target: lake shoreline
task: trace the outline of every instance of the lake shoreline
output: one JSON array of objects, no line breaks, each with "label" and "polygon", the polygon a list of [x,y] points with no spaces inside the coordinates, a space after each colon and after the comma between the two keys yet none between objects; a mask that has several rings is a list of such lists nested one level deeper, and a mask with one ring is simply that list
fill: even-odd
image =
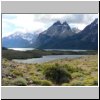
[{"label": "lake shoreline", "polygon": [[49,51],[36,49],[32,50],[24,51],[13,50],[7,49],[2,49],[2,57],[10,60],[15,59],[25,59],[36,58],[40,58],[44,56],[51,55],[94,55],[98,54],[98,51],[97,50],[93,50],[81,51],[66,51],[52,50]]},{"label": "lake shoreline", "polygon": [[77,49],[42,49],[30,48],[8,48],[8,50],[12,50],[21,51],[26,51],[39,50],[52,51],[77,51],[75,52],[84,51],[92,51],[90,50]]},{"label": "lake shoreline", "polygon": [[34,63],[41,64],[47,62],[58,60],[64,59],[68,58],[66,59],[75,59],[86,56],[88,55],[47,55],[40,58],[36,58],[26,59],[12,59],[12,61],[19,63],[32,64],[36,64]]}]

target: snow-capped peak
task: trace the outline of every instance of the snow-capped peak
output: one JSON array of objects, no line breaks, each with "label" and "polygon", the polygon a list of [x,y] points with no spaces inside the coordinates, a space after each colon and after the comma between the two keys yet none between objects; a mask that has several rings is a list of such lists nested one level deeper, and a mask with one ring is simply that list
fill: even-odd
[{"label": "snow-capped peak", "polygon": [[20,32],[16,32],[7,37],[10,39],[13,38],[21,38],[30,42],[31,44],[33,42],[37,35],[38,34],[32,33],[24,33]]}]

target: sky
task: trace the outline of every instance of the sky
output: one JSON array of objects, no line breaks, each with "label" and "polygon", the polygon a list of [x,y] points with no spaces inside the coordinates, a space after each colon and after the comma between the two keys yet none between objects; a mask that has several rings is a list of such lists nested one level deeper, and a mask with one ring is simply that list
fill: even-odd
[{"label": "sky", "polygon": [[2,37],[8,36],[17,32],[22,32],[23,34],[29,32],[38,34],[39,33],[40,33],[48,28],[54,23],[59,20],[62,24],[65,21],[69,24],[71,28],[75,27],[81,30],[82,30],[96,18],[98,18],[98,14],[2,14]]}]

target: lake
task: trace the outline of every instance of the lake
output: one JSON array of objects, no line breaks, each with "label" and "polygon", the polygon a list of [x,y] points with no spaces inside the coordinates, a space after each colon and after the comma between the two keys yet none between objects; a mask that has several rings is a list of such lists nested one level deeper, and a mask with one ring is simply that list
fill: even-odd
[{"label": "lake", "polygon": [[57,51],[73,51],[77,52],[82,51],[86,51],[88,50],[83,50],[71,49],[45,49],[43,50],[50,51],[54,50]]},{"label": "lake", "polygon": [[[77,52],[82,51],[86,51],[88,50],[83,50],[71,49],[45,49],[43,50],[50,51],[54,50],[57,51],[55,50],[60,51],[76,51]],[[19,51],[23,51],[34,50],[36,48],[7,48],[10,49]]]},{"label": "lake", "polygon": [[[13,61],[20,63],[26,63],[30,64],[35,63],[40,63],[38,64],[43,63],[55,60],[67,58],[73,59],[71,58],[76,58],[84,56],[85,55],[46,55],[48,56],[44,56],[40,58],[36,58],[26,59],[13,59]],[[54,50],[61,51],[77,51],[75,52],[83,51],[87,51],[85,50],[79,50],[65,49],[45,49],[43,50],[50,51]],[[24,51],[33,50],[36,48],[8,48],[13,50]]]},{"label": "lake", "polygon": [[28,63],[26,64],[38,63],[38,64],[47,62],[60,59],[68,58],[73,59],[71,58],[76,58],[81,57],[86,55],[46,55],[48,56],[44,56],[40,58],[36,58],[26,59],[13,59],[13,61],[20,63]]},{"label": "lake", "polygon": [[7,48],[12,50],[23,51],[34,50],[36,48]]}]

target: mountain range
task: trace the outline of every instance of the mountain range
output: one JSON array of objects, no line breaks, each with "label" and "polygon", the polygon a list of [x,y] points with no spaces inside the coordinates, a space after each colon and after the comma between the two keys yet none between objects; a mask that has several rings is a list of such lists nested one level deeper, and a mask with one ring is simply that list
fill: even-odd
[{"label": "mountain range", "polygon": [[73,32],[69,25],[68,26],[67,22],[65,22],[62,24],[58,21],[55,23],[49,28],[45,31],[41,33],[40,34],[36,40],[34,44],[36,48],[47,49],[97,49],[98,47],[98,19],[95,19],[92,23],[86,26],[83,30],[78,33],[77,34]]},{"label": "mountain range", "polygon": [[27,33],[17,32],[15,33],[3,38],[2,41],[2,46],[8,48],[23,48],[30,47],[30,46],[34,41],[35,43],[35,41],[38,36],[38,34],[31,33]]},{"label": "mountain range", "polygon": [[29,33],[25,33],[27,34],[19,35],[21,34],[20,32],[9,36],[8,37],[4,37],[2,40],[2,45],[5,47],[11,48],[18,47],[20,48],[25,47],[32,47],[40,49],[80,49],[97,50],[98,48],[98,19],[95,19],[91,24],[87,25],[84,29],[80,31],[80,30],[76,28],[72,28],[71,30],[71,28],[66,21],[62,23],[59,21],[57,21],[46,30],[40,33],[38,34],[40,35]]}]

